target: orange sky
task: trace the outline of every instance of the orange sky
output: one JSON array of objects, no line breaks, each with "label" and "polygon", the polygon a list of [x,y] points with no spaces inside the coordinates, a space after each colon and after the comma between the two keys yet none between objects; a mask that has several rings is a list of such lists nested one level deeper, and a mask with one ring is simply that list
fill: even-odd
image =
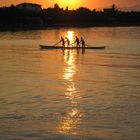
[{"label": "orange sky", "polygon": [[111,5],[114,3],[120,7],[129,7],[136,6],[140,5],[140,0],[0,0],[0,6],[4,6],[8,5],[15,4],[15,5],[23,2],[29,2],[41,4],[43,8],[52,7],[53,7],[54,4],[57,3],[62,7],[66,7],[68,5],[70,9],[74,9],[81,6],[87,7],[91,9],[101,8],[110,6]]}]

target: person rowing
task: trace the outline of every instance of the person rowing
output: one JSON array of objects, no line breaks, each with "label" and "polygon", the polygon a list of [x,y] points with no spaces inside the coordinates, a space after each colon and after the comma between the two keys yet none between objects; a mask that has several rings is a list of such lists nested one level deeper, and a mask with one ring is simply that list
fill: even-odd
[{"label": "person rowing", "polygon": [[82,48],[85,48],[85,41],[82,36],[80,42],[82,44]]},{"label": "person rowing", "polygon": [[70,41],[67,36],[66,39],[67,47],[71,46],[70,45]]},{"label": "person rowing", "polygon": [[78,37],[76,36],[75,40],[73,44],[76,43],[76,47],[80,47],[80,42]]},{"label": "person rowing", "polygon": [[60,42],[61,42],[63,47],[65,47],[65,41],[63,37],[61,35],[61,39]]}]

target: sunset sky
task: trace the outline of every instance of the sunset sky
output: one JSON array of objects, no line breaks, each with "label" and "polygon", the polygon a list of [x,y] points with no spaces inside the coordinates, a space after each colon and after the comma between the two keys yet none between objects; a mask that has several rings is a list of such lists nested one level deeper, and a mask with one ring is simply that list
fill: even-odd
[{"label": "sunset sky", "polygon": [[24,2],[29,2],[41,4],[43,8],[52,7],[55,3],[59,3],[57,4],[61,5],[59,6],[64,8],[68,5],[70,9],[74,9],[79,7],[82,6],[87,7],[91,9],[96,9],[106,7],[108,7],[114,3],[119,7],[121,7],[123,9],[133,9],[140,10],[140,0],[0,0],[0,6],[5,6],[9,5],[8,6],[12,4],[16,4],[14,5]]}]

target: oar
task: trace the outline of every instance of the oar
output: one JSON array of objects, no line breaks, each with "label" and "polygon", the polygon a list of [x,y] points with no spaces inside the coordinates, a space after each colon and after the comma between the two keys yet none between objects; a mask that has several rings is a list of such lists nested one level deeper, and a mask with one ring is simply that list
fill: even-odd
[{"label": "oar", "polygon": [[57,42],[57,43],[52,46],[54,46],[58,45],[60,42],[61,41]]},{"label": "oar", "polygon": [[74,42],[69,45],[71,45],[75,44],[75,42]]}]

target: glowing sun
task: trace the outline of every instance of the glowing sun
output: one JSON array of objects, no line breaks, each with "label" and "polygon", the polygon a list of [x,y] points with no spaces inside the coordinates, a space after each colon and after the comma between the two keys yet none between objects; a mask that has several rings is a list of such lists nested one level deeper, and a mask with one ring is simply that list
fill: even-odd
[{"label": "glowing sun", "polygon": [[79,3],[79,1],[77,0],[59,0],[59,2],[62,6],[63,7],[69,6],[67,7],[72,8],[78,7]]}]

